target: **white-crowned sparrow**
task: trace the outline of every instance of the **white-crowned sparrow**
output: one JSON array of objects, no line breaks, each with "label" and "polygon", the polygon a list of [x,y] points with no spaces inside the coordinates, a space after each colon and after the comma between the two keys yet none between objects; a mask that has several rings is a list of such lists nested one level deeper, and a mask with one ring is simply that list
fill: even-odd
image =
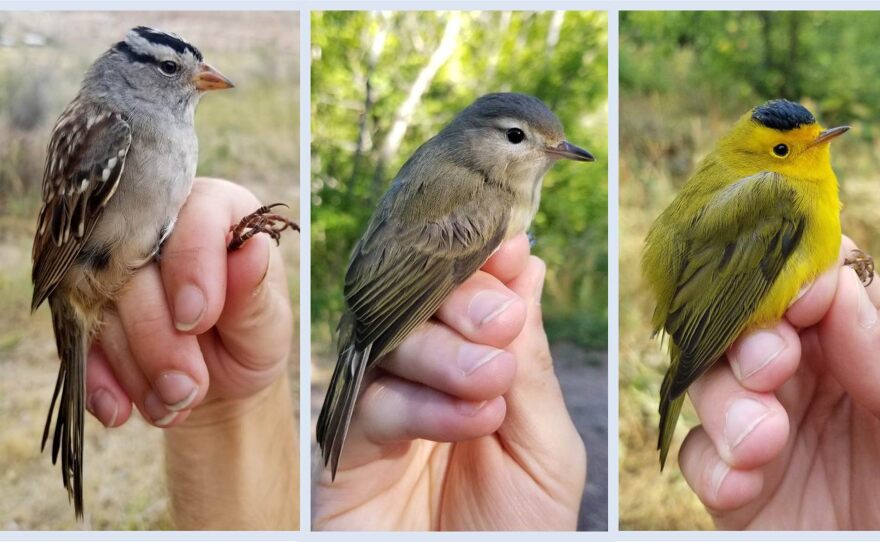
[{"label": "white-crowned sparrow", "polygon": [[43,180],[42,202],[33,249],[33,311],[48,297],[61,366],[42,440],[43,448],[48,438],[56,401],[58,406],[52,445],[53,464],[60,454],[64,486],[73,500],[77,517],[82,517],[82,486],[85,361],[90,338],[99,328],[102,310],[113,299],[134,271],[151,260],[170,233],[192,185],[197,162],[198,145],[193,116],[202,92],[233,87],[230,81],[205,62],[198,49],[175,35],[144,27],[136,27],[92,64],[75,99],[69,104],[56,123],[49,144]]}]

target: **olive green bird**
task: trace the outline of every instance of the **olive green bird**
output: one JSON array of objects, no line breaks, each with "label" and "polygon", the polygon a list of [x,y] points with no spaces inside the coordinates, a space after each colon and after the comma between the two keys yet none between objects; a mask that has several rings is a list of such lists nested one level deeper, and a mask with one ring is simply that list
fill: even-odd
[{"label": "olive green bird", "polygon": [[538,209],[543,176],[558,159],[593,161],[592,154],[567,142],[560,121],[539,99],[521,94],[499,93],[483,96],[461,112],[447,127],[416,150],[402,167],[374,213],[365,233],[354,249],[345,278],[344,292],[346,309],[339,324],[338,359],[316,427],[325,466],[329,463],[333,479],[335,475],[364,375],[434,313],[455,288],[478,270],[503,241],[526,231]]},{"label": "olive green bird", "polygon": [[847,126],[823,130],[808,109],[787,100],[772,100],[743,115],[696,168],[675,199],[655,221],[648,234],[642,260],[642,270],[657,302],[652,321],[655,333],[669,336],[670,364],[660,389],[659,462],[664,467],[687,387],[718,361],[741,333],[779,321],[802,287],[836,262],[841,242],[840,204],[837,179],[831,167],[829,141],[849,130]]}]

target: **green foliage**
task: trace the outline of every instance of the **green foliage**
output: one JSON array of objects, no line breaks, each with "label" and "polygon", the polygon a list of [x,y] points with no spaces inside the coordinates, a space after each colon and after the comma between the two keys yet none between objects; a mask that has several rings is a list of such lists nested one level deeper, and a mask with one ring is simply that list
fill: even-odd
[{"label": "green foliage", "polygon": [[[607,16],[601,12],[566,12],[563,17],[550,12],[461,12],[461,25],[452,54],[434,76],[410,119],[404,140],[389,163],[382,165],[379,150],[408,91],[439,45],[451,12],[342,12],[312,13],[312,316],[314,340],[327,345],[342,309],[342,280],[351,249],[363,231],[375,205],[406,158],[481,94],[499,91],[520,91],[541,98],[561,118],[569,140],[590,150],[598,159],[596,164],[559,164],[546,176],[541,208],[533,227],[537,243],[533,251],[547,262],[548,271],[543,308],[551,335],[595,347],[605,347],[607,318]],[[379,51],[372,62],[371,49]]]},{"label": "green foliage", "polygon": [[625,12],[621,14],[620,77],[621,91],[648,94],[687,89],[692,110],[705,110],[707,102],[730,114],[737,114],[766,99],[780,97],[807,102],[814,106],[814,112],[828,124],[859,120],[867,122],[880,120],[880,88],[875,83],[880,75],[880,59],[869,45],[874,43],[880,23],[880,12],[765,12]]}]

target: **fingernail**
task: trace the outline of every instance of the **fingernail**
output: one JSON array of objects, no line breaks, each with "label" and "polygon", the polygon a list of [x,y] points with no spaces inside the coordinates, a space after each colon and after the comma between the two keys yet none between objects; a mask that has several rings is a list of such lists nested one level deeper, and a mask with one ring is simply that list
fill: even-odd
[{"label": "fingernail", "polygon": [[857,274],[853,271],[850,275],[852,276],[857,288],[858,294],[858,321],[861,326],[866,329],[870,329],[874,327],[877,322],[877,310],[868,295],[866,290]]},{"label": "fingernail", "polygon": [[458,365],[466,377],[493,359],[505,351],[500,349],[469,343],[463,343],[458,350]]},{"label": "fingernail", "polygon": [[742,398],[733,402],[728,408],[726,413],[724,434],[730,450],[735,449],[761,422],[765,418],[769,415],[769,411],[764,404],[756,400],[748,398]]},{"label": "fingernail", "polygon": [[469,304],[468,311],[469,316],[474,324],[478,327],[483,326],[501,314],[515,301],[514,297],[495,290],[484,290],[475,295]]},{"label": "fingernail", "polygon": [[203,292],[198,288],[192,285],[184,285],[177,294],[174,305],[174,309],[175,327],[180,331],[190,331],[198,324],[206,308],[206,301]]},{"label": "fingernail", "polygon": [[743,340],[733,351],[733,359],[731,365],[737,377],[741,381],[756,373],[765,367],[772,361],[786,348],[787,344],[780,334],[772,330],[767,329],[756,331]]},{"label": "fingernail", "polygon": [[477,402],[463,401],[459,401],[458,406],[459,412],[467,416],[473,416],[477,414],[485,405],[488,401]]},{"label": "fingernail", "polygon": [[150,391],[147,396],[144,402],[144,407],[148,416],[155,426],[163,427],[171,423],[178,413],[174,412],[170,412],[159,396],[154,391]]},{"label": "fingernail", "polygon": [[198,387],[192,378],[183,373],[175,371],[170,371],[161,374],[154,383],[154,387],[162,399],[167,409],[173,412],[177,412],[186,408],[190,405],[195,398],[198,392]]},{"label": "fingernail", "polygon": [[104,389],[99,389],[89,395],[87,402],[87,409],[107,428],[114,427],[118,413],[118,405],[112,394]]},{"label": "fingernail", "polygon": [[717,500],[720,488],[723,482],[730,471],[730,467],[723,461],[718,461],[712,472],[711,477],[712,490],[714,498]]}]

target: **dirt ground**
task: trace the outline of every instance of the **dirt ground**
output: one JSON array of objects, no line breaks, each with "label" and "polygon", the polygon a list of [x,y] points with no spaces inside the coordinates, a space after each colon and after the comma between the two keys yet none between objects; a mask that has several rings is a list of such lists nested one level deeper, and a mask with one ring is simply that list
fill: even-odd
[{"label": "dirt ground", "polygon": [[[586,445],[588,454],[588,482],[585,488],[578,520],[578,530],[597,531],[607,531],[608,490],[607,453],[608,436],[607,397],[607,353],[583,349],[571,343],[560,342],[550,345],[556,373],[561,384],[566,404],[577,428]],[[313,363],[311,398],[312,420],[312,439],[311,443],[312,473],[320,472],[320,454],[314,438],[315,422],[319,413],[334,360],[317,358]],[[323,371],[315,366],[329,368]]]}]

